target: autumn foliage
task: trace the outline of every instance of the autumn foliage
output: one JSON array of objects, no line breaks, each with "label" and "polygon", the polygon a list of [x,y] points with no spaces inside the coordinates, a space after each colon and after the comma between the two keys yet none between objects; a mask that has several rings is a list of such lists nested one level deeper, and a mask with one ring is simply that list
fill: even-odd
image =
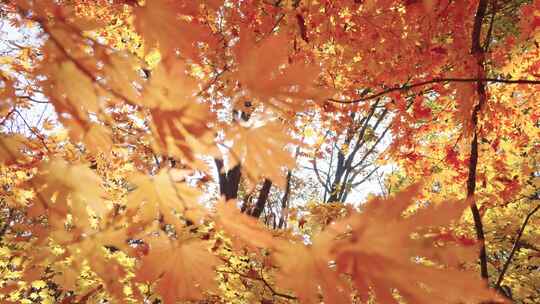
[{"label": "autumn foliage", "polygon": [[112,0],[9,0],[0,2],[0,256],[0,303],[447,303],[540,303],[540,130],[540,0],[242,0]]}]

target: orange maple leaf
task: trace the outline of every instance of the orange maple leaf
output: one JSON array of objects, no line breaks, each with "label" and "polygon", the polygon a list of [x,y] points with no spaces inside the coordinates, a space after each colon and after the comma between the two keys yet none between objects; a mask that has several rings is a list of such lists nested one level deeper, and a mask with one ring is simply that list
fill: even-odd
[{"label": "orange maple leaf", "polygon": [[[218,203],[219,225],[229,233],[254,246],[268,248],[278,267],[278,283],[284,287],[293,289],[304,303],[310,303],[316,300],[320,290],[329,303],[349,303],[347,287],[338,274],[350,275],[359,295],[363,300],[367,300],[371,289],[375,292],[380,303],[399,303],[392,292],[396,288],[404,298],[413,303],[451,303],[465,301],[501,300],[485,283],[474,274],[458,269],[464,258],[470,258],[476,246],[436,248],[428,239],[411,239],[412,234],[421,232],[420,227],[436,227],[447,224],[460,217],[468,205],[463,202],[446,203],[433,207],[423,208],[404,218],[403,212],[411,205],[413,197],[418,193],[418,186],[412,186],[394,198],[387,200],[376,199],[366,203],[363,211],[329,226],[325,231],[314,238],[312,244],[308,246],[273,237],[260,223],[240,213],[232,203]],[[423,257],[440,264],[439,266],[427,266],[419,262]],[[329,268],[332,262],[336,265],[336,269]]]},{"label": "orange maple leaf", "polygon": [[279,268],[277,283],[279,287],[295,291],[302,303],[317,303],[319,299],[319,287],[322,291],[326,303],[347,303],[349,292],[346,285],[339,279],[339,274],[333,269],[329,268],[331,261],[327,244],[323,242],[314,243],[310,248],[299,242],[293,242],[273,236],[260,222],[240,212],[236,207],[235,201],[223,201],[216,204],[219,227],[249,245],[270,250],[272,259]]},{"label": "orange maple leaf", "polygon": [[149,245],[149,251],[147,255],[142,258],[140,267],[137,271],[136,276],[136,280],[146,282],[153,282],[158,281],[156,290],[166,304],[175,303],[179,300],[199,300],[204,298],[204,292],[211,292],[216,290],[216,283],[214,279],[216,275],[214,270],[218,263],[218,259],[208,251],[209,246],[208,242],[197,240],[187,240],[183,241],[171,240],[161,233],[158,237],[148,237],[144,239]]},{"label": "orange maple leaf", "polygon": [[255,41],[254,37],[247,33],[241,32],[241,37],[234,50],[238,63],[238,69],[234,74],[243,89],[247,90],[249,95],[279,111],[288,110],[299,110],[306,99],[319,99],[322,92],[315,88],[314,83],[320,72],[320,68],[314,64],[309,65],[301,62],[288,63],[288,48],[289,40],[286,34],[272,35],[259,42]]},{"label": "orange maple leaf", "polygon": [[12,136],[0,135],[0,163],[5,163],[3,164],[9,165],[17,162],[26,159],[26,157],[23,153],[23,149],[25,148],[25,144],[27,141],[23,136],[19,135],[10,135]]},{"label": "orange maple leaf", "polygon": [[[458,269],[464,258],[468,258],[477,251],[475,246],[466,248],[458,247],[436,248],[433,243],[421,236],[419,240],[410,238],[414,233],[422,233],[421,228],[447,225],[460,217],[468,206],[465,202],[448,202],[420,209],[408,216],[404,216],[405,210],[414,202],[413,198],[417,195],[419,186],[415,185],[398,194],[395,198],[386,200],[376,199],[363,205],[363,211],[331,226],[337,235],[346,234],[350,236],[330,244],[339,271],[350,274],[360,295],[364,300],[368,298],[370,286],[375,292],[380,303],[399,303],[394,296],[392,290],[397,289],[402,296],[412,303],[456,303],[466,301],[479,302],[485,300],[499,298],[481,278],[472,273]],[[441,266],[427,266],[420,263],[421,258],[427,258]]]},{"label": "orange maple leaf", "polygon": [[196,42],[211,42],[211,32],[209,28],[197,23],[193,18],[193,14],[197,13],[198,1],[192,1],[152,0],[147,2],[143,7],[138,6],[134,9],[135,19],[135,27],[142,35],[144,39],[147,51],[158,45],[163,55],[174,55],[177,48],[181,53],[181,55],[191,59],[197,56]]},{"label": "orange maple leaf", "polygon": [[156,219],[161,214],[168,223],[174,225],[178,230],[184,227],[179,219],[178,214],[194,222],[199,222],[205,213],[202,206],[198,204],[197,200],[201,193],[196,189],[184,183],[178,183],[174,181],[170,171],[163,170],[152,178],[139,174],[133,175],[129,180],[138,187],[128,195],[128,211],[132,214],[137,215],[137,219],[142,223],[148,223]]},{"label": "orange maple leaf", "polygon": [[288,143],[296,143],[287,133],[283,125],[276,121],[271,121],[262,126],[245,127],[238,125],[230,128],[227,133],[227,137],[233,140],[233,145],[231,150],[231,154],[234,164],[238,163],[242,163],[242,168],[248,178],[255,184],[263,177],[269,178],[274,183],[284,188],[286,180],[282,168],[293,168],[295,165],[295,160],[285,148]]}]

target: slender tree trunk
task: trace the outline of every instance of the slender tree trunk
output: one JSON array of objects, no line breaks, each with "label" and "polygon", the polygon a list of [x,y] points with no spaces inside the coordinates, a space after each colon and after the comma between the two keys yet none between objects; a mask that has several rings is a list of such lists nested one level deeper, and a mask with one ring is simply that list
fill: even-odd
[{"label": "slender tree trunk", "polygon": [[345,172],[344,161],[345,163],[345,156],[341,150],[342,149],[338,149],[338,157],[335,176],[330,188],[330,195],[327,201],[328,202],[334,202],[338,200],[338,195],[340,184],[341,179],[343,175]]},{"label": "slender tree trunk", "polygon": [[[487,102],[486,85],[485,81],[477,81],[477,88],[478,102],[473,109],[471,120],[472,120],[473,137],[470,148],[470,152],[469,171],[467,183],[467,198],[471,203],[471,210],[473,217],[477,239],[481,246],[479,255],[481,275],[485,280],[489,280],[489,275],[487,265],[487,256],[485,244],[485,238],[481,216],[475,199],[476,179],[476,175],[478,160],[478,130],[477,126],[479,113],[483,106]],[[484,79],[486,74],[484,65],[485,57],[485,52],[481,44],[481,36],[483,20],[485,16],[488,2],[485,0],[480,0],[477,8],[472,35],[472,43],[471,52],[476,59],[477,63],[477,79]]]},{"label": "slender tree trunk", "polygon": [[288,170],[287,172],[286,181],[286,186],[281,202],[281,216],[279,221],[278,228],[286,228],[286,224],[287,220],[289,199],[291,183],[292,174],[292,170]]},{"label": "slender tree trunk", "polygon": [[271,189],[272,183],[269,179],[265,179],[262,187],[259,194],[255,207],[250,214],[252,216],[258,218],[260,217],[266,205],[267,200]]}]

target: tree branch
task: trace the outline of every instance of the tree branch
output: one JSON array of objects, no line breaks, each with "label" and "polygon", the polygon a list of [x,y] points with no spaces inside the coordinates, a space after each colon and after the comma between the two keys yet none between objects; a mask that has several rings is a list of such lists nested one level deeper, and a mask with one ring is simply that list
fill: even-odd
[{"label": "tree branch", "polygon": [[50,102],[46,100],[40,100],[33,98],[35,97],[29,96],[16,96],[16,97],[29,100],[30,101],[34,103],[45,104],[50,104]]},{"label": "tree branch", "polygon": [[347,104],[351,104],[363,102],[380,97],[393,92],[410,90],[410,89],[423,86],[430,84],[443,83],[455,82],[462,83],[485,83],[490,82],[494,83],[517,84],[523,84],[540,85],[540,80],[520,79],[509,79],[489,78],[436,78],[412,84],[406,84],[398,86],[388,88],[378,92],[358,99],[348,100],[340,100],[331,98],[327,100],[334,103]]},{"label": "tree branch", "polygon": [[3,126],[8,120],[10,116],[14,113],[15,113],[16,109],[15,107],[7,113],[4,117],[0,123],[0,126]]},{"label": "tree branch", "polygon": [[18,115],[29,130],[29,131],[37,137],[40,141],[46,150],[46,151],[50,153],[51,152],[49,148],[46,143],[45,138],[40,134],[35,131],[33,127],[29,125],[29,124],[19,111],[15,109],[14,112]]}]

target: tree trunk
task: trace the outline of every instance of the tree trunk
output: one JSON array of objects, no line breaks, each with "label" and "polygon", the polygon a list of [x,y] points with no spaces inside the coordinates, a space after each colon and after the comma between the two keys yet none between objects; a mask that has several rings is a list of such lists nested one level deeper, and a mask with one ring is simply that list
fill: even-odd
[{"label": "tree trunk", "polygon": [[259,218],[265,208],[269,193],[271,189],[272,183],[269,179],[265,179],[263,183],[263,185],[260,191],[255,207],[250,214],[252,216],[256,218]]},{"label": "tree trunk", "polygon": [[228,171],[224,172],[224,164],[222,159],[215,159],[215,163],[218,171],[220,194],[224,196],[226,200],[232,199],[236,199],[238,195],[238,192],[241,174],[241,168],[240,163]]}]

